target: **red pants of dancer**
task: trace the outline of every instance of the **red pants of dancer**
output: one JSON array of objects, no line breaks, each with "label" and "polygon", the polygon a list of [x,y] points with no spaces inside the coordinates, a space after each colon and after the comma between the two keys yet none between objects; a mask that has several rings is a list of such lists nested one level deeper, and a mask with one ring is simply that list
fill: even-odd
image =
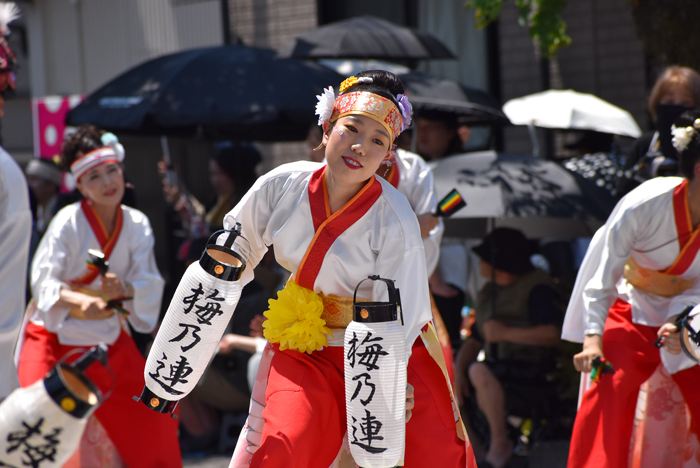
[{"label": "red pants of dancer", "polygon": [[[181,467],[182,463],[177,434],[177,421],[167,415],[159,414],[149,409],[142,403],[133,401],[132,397],[140,395],[144,385],[144,376],[145,360],[138,351],[132,338],[122,331],[117,341],[108,349],[108,363],[117,378],[112,394],[98,407],[94,414],[105,429],[120,455],[129,468],[174,468]],[[56,335],[39,326],[29,323],[26,332],[26,339],[21,352],[18,369],[20,383],[24,388],[45,377],[46,373],[53,368],[59,359],[72,350],[85,348],[61,345]],[[112,387],[111,377],[98,366],[90,366],[86,375],[102,390]]]},{"label": "red pants of dancer", "polygon": [[[591,386],[583,396],[574,426],[569,455],[568,468],[624,468],[628,466],[630,443],[638,395],[641,386],[654,372],[660,363],[660,351],[653,344],[657,337],[658,328],[631,323],[631,305],[618,299],[610,309],[603,336],[603,350],[605,357],[614,367],[615,374],[602,375],[599,381]],[[691,432],[700,435],[700,399],[698,392],[700,388],[700,367],[694,366],[689,369],[675,373],[671,376],[680,389],[691,415]]]},{"label": "red pants of dancer", "polygon": [[[253,456],[251,467],[279,468],[328,468],[339,452],[346,429],[343,347],[329,347],[310,355],[294,351],[279,351],[278,345],[274,345],[276,350],[271,363],[266,394],[266,405],[262,415],[265,419],[261,446]],[[409,362],[408,381],[415,388],[415,406],[412,417],[407,425],[405,467],[466,467],[465,442],[458,438],[449,395],[443,374],[423,346],[415,346]]]}]

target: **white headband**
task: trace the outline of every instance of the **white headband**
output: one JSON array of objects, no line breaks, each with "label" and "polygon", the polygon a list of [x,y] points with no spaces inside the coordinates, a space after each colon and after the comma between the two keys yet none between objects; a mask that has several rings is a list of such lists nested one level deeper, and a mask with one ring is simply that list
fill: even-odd
[{"label": "white headband", "polygon": [[87,153],[72,163],[70,169],[76,181],[80,179],[84,174],[98,166],[111,162],[120,163],[123,161],[124,157],[123,153],[118,153],[111,147],[106,146],[98,148]]},{"label": "white headband", "polygon": [[37,159],[32,159],[28,164],[25,170],[25,174],[35,176],[52,183],[60,187],[63,182],[63,172],[55,165],[41,162]]}]

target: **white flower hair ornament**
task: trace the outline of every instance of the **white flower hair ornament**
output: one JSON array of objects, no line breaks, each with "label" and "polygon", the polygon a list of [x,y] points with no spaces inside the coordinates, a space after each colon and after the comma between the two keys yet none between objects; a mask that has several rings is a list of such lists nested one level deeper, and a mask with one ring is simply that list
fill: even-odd
[{"label": "white flower hair ornament", "polygon": [[681,127],[676,127],[674,123],[671,128],[672,138],[672,143],[675,149],[680,153],[684,152],[690,144],[698,129],[700,129],[700,119],[695,119],[693,126]]},{"label": "white flower hair ornament", "polygon": [[101,135],[101,140],[102,144],[111,148],[115,151],[118,160],[121,162],[124,160],[125,155],[125,151],[123,145],[119,142],[118,138],[112,132],[107,132]]},{"label": "white flower hair ornament", "polygon": [[0,31],[4,36],[8,36],[10,34],[9,23],[19,18],[21,13],[20,10],[14,2],[10,2],[4,3],[0,3]]},{"label": "white flower hair ornament", "polygon": [[318,125],[321,126],[325,122],[330,120],[333,111],[336,98],[334,90],[332,86],[329,86],[326,90],[325,88],[321,95],[317,95],[316,97],[318,101],[316,105],[316,109],[315,113],[319,116]]}]

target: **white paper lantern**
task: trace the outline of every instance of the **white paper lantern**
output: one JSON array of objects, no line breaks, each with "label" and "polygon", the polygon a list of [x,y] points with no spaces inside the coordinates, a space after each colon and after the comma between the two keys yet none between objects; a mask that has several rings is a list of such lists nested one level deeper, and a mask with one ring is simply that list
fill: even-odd
[{"label": "white paper lantern", "polygon": [[[140,398],[146,406],[159,412],[172,413],[179,401],[192,391],[208,365],[230,320],[241,295],[242,286],[240,277],[248,259],[249,251],[247,240],[240,236],[240,223],[232,231],[220,231],[212,236],[199,262],[194,263],[188,267],[176,290],[149,354],[144,371],[145,387]],[[229,236],[224,245],[216,245],[216,240],[223,232],[228,232]]]},{"label": "white paper lantern", "polygon": [[354,304],[354,319],[347,328],[344,339],[346,408],[347,412],[347,436],[351,453],[356,463],[363,468],[393,468],[403,461],[405,446],[405,409],[407,374],[407,357],[404,332],[401,325],[397,320],[400,309],[398,290],[393,288],[393,281],[373,276],[369,279],[385,281],[389,287],[389,302],[363,302]]},{"label": "white paper lantern", "polygon": [[83,375],[82,371],[98,358],[106,364],[106,347],[102,345],[89,350],[74,364],[67,364],[62,360],[45,378],[28,387],[17,389],[4,400],[0,406],[0,466],[46,468],[61,468],[77,449],[85,428],[88,418],[100,404],[103,398],[98,388]]}]

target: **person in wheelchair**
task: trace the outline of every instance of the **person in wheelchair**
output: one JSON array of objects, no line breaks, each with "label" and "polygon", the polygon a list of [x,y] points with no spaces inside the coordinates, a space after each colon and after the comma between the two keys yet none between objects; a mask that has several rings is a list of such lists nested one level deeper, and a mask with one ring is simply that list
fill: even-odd
[{"label": "person in wheelchair", "polygon": [[[497,228],[484,238],[481,244],[472,249],[481,258],[481,274],[489,280],[478,293],[475,304],[475,321],[471,335],[462,345],[457,355],[455,384],[460,405],[475,392],[476,403],[485,416],[489,427],[491,443],[480,466],[503,467],[514,451],[514,443],[507,437],[506,420],[506,387],[511,385],[546,386],[548,374],[554,370],[562,316],[559,293],[553,279],[543,270],[535,268],[530,261],[530,243],[520,231],[508,228]],[[483,349],[486,359],[478,362],[477,358]],[[548,398],[547,393],[542,391],[540,398]]]}]

